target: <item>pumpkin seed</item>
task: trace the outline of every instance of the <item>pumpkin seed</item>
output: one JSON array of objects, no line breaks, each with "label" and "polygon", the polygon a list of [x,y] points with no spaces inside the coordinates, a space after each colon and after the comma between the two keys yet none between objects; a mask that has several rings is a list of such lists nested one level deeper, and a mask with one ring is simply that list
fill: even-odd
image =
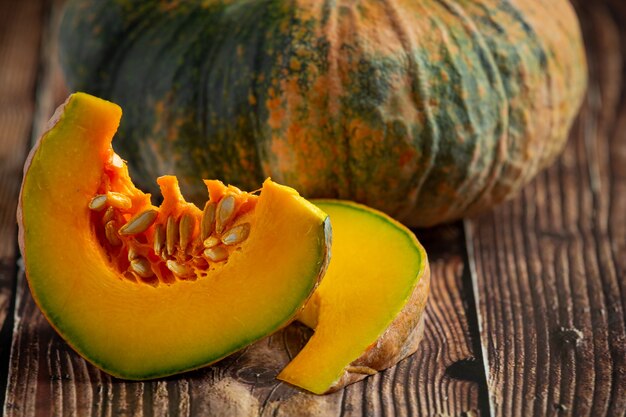
[{"label": "pumpkin seed", "polygon": [[104,215],[102,220],[103,224],[105,224],[112,220],[113,220],[115,214],[115,210],[113,207],[109,206],[106,211]]},{"label": "pumpkin seed", "polygon": [[135,259],[139,257],[139,255],[134,247],[129,247],[128,252],[128,258],[129,262],[131,262]]},{"label": "pumpkin seed", "polygon": [[206,248],[211,248],[216,246],[220,243],[220,239],[214,236],[211,236],[209,237],[203,241],[203,246]]},{"label": "pumpkin seed", "polygon": [[124,163],[123,159],[118,155],[119,154],[113,153],[111,160],[111,165],[117,168],[123,168],[124,164]]},{"label": "pumpkin seed", "polygon": [[153,276],[154,274],[150,264],[149,260],[143,257],[136,257],[130,262],[130,266],[133,271],[138,275],[143,278],[147,278]]},{"label": "pumpkin seed", "polygon": [[181,264],[173,260],[167,260],[166,263],[167,268],[176,275],[180,277],[188,277],[194,274],[194,273],[193,269],[183,264]]},{"label": "pumpkin seed", "polygon": [[214,262],[218,262],[226,259],[228,255],[228,252],[224,247],[220,246],[216,246],[218,247],[209,248],[204,250],[204,256],[210,260]]},{"label": "pumpkin seed", "polygon": [[155,254],[160,255],[163,250],[165,241],[165,230],[162,224],[159,224],[155,226],[154,238],[154,245],[153,247]]},{"label": "pumpkin seed", "polygon": [[250,223],[243,223],[230,229],[223,234],[221,240],[225,245],[232,245],[240,243],[244,241],[249,236],[250,230]]},{"label": "pumpkin seed", "polygon": [[175,248],[176,244],[179,239],[179,228],[176,220],[173,216],[169,216],[167,221],[166,228],[166,246],[167,254],[172,255],[175,253]]},{"label": "pumpkin seed", "polygon": [[216,210],[216,224],[215,229],[217,233],[221,233],[230,220],[234,217],[235,213],[235,198],[231,193],[222,198],[218,204]]},{"label": "pumpkin seed", "polygon": [[188,213],[185,213],[181,218],[179,225],[179,245],[182,252],[186,251],[187,247],[191,241],[196,221],[195,217]]},{"label": "pumpkin seed", "polygon": [[107,202],[112,206],[119,209],[126,210],[130,209],[132,207],[132,203],[131,199],[127,196],[123,194],[115,192],[110,192],[110,191],[106,193],[107,198]]},{"label": "pumpkin seed", "polygon": [[215,228],[215,224],[216,204],[212,202],[207,202],[204,208],[202,217],[201,222],[201,238],[204,242],[213,232]]},{"label": "pumpkin seed", "polygon": [[120,246],[122,243],[118,235],[114,220],[110,220],[112,221],[107,222],[105,226],[105,236],[109,243],[113,246]]},{"label": "pumpkin seed", "polygon": [[158,215],[158,211],[153,209],[149,209],[140,213],[129,220],[125,225],[120,228],[119,233],[122,235],[132,235],[144,232],[154,223]]},{"label": "pumpkin seed", "polygon": [[101,211],[106,207],[107,203],[107,195],[105,194],[99,194],[92,198],[88,205],[91,210],[96,211]]}]

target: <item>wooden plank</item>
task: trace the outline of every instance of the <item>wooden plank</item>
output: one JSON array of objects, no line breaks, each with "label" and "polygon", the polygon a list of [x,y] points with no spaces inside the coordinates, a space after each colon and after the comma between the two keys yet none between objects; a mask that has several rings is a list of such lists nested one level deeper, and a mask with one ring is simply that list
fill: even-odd
[{"label": "wooden plank", "polygon": [[[7,371],[12,321],[11,301],[14,297],[17,248],[15,214],[23,163],[26,155],[28,140],[30,136],[35,102],[35,89],[39,56],[40,32],[40,24],[42,16],[42,3],[34,0],[16,2],[0,0],[0,60],[2,67],[0,74],[0,330],[0,375],[6,375]],[[2,401],[7,381],[2,377],[0,384],[0,402]]]},{"label": "wooden plank", "polygon": [[16,251],[16,226],[15,219],[16,205],[23,163],[31,130],[39,52],[39,21],[41,17],[41,5],[36,1],[20,2],[17,8],[11,1],[0,2],[0,60],[3,64],[3,69],[0,75],[0,169],[0,328],[5,320],[14,283]]},{"label": "wooden plank", "polygon": [[[474,346],[477,336],[476,328],[473,337],[465,308],[471,292],[463,244],[462,226],[458,224],[419,233],[430,255],[433,276],[430,302],[427,308],[425,338],[418,353],[391,369],[329,396],[315,396],[278,382],[273,377],[302,346],[311,331],[300,325],[294,325],[211,367],[179,376],[151,382],[125,382],[110,377],[88,364],[70,349],[54,332],[34,305],[24,278],[20,274],[5,415],[10,416],[29,416],[41,414],[127,416],[200,415],[254,416],[259,415],[325,415],[472,416],[484,415],[485,382],[481,364],[475,359]],[[44,45],[41,87],[34,130],[39,132],[56,105],[63,101],[65,94],[56,57],[55,36],[45,36],[50,42]],[[60,2],[54,2],[49,27],[54,28]]]},{"label": "wooden plank", "polygon": [[622,55],[625,37],[620,31],[626,23],[626,15],[612,14],[603,2],[588,2],[581,0],[578,9],[586,39],[590,68],[590,86],[584,107],[563,156],[525,189],[520,197],[479,218],[466,222],[466,231],[474,273],[482,344],[486,357],[492,416],[624,416],[626,412],[626,341],[624,319],[626,295],[626,111],[622,81],[624,60]]},{"label": "wooden plank", "polygon": [[42,28],[44,41],[41,48],[41,54],[40,58],[41,64],[39,72],[39,83],[36,98],[36,104],[32,132],[33,130],[32,141],[33,143],[42,133],[50,116],[59,105],[64,102],[69,94],[65,83],[59,60],[59,46],[57,40],[59,28],[61,22],[63,6],[67,0],[46,0],[47,10],[47,14]]},{"label": "wooden plank", "polygon": [[418,352],[395,367],[336,393],[326,396],[314,396],[277,381],[273,378],[304,344],[311,332],[302,325],[293,325],[210,367],[182,375],[150,382],[125,382],[110,377],[91,366],[69,348],[53,331],[34,304],[22,276],[17,298],[16,324],[11,357],[10,377],[5,412],[6,416],[33,416],[51,409],[55,415],[102,415],[155,416],[166,415],[291,416],[295,415],[354,416],[477,416],[481,415],[480,390],[485,388],[481,365],[476,362],[462,295],[467,290],[462,283],[464,259],[454,252],[463,247],[459,226],[445,231],[454,241],[438,240],[434,244],[447,248],[445,254],[434,255],[432,265],[433,275],[431,301],[427,308],[425,338]]}]

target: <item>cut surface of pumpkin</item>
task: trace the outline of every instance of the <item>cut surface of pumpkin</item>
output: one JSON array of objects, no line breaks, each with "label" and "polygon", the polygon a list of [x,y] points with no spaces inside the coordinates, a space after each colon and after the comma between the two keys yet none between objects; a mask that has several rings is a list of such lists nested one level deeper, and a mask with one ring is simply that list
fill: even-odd
[{"label": "cut surface of pumpkin", "polygon": [[18,210],[19,240],[32,295],[49,322],[72,347],[89,361],[112,375],[129,379],[149,379],[197,368],[214,362],[288,324],[315,289],[325,270],[330,254],[331,227],[325,213],[299,196],[295,190],[266,180],[259,194],[245,192],[217,181],[205,181],[210,199],[200,208],[185,201],[179,190],[176,177],[167,176],[157,179],[164,197],[161,206],[152,205],[150,196],[133,186],[124,161],[114,153],[111,143],[121,117],[121,109],[115,104],[81,93],[75,93],[57,110],[46,131],[34,147],[26,163]]},{"label": "cut surface of pumpkin", "polygon": [[329,214],[333,227],[333,257],[323,281],[298,317],[299,321],[314,329],[314,333],[302,350],[278,375],[280,379],[318,394],[330,392],[391,366],[415,351],[423,335],[423,314],[429,288],[429,267],[425,252],[412,232],[383,213],[358,204],[342,201],[322,200],[313,202]]}]

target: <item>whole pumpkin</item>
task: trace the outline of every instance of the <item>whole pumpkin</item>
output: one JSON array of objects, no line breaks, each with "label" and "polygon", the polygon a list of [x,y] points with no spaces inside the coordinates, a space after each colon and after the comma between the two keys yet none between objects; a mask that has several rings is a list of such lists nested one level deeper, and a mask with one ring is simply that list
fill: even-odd
[{"label": "whole pumpkin", "polygon": [[205,186],[193,178],[221,178],[241,188],[256,188],[266,176],[294,187],[306,196],[351,199],[380,209],[411,226],[429,226],[474,213],[514,194],[561,151],[586,89],[587,71],[580,31],[574,11],[567,0],[167,0],[70,0],[61,27],[62,64],[70,87],[116,101],[126,110],[120,133],[121,155],[130,162],[132,173],[142,187],[155,192],[154,177],[176,173],[188,198],[206,199]]}]

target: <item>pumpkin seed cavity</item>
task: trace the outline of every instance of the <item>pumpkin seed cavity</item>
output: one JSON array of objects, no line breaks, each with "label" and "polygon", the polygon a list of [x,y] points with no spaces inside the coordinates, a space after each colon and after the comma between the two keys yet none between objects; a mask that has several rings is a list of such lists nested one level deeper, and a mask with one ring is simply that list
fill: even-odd
[{"label": "pumpkin seed cavity", "polygon": [[[154,284],[174,282],[178,279],[186,280],[195,278],[197,274],[208,270],[213,265],[227,261],[232,247],[242,243],[249,237],[251,226],[249,222],[237,223],[238,210],[236,196],[228,193],[218,201],[207,202],[198,219],[190,212],[185,212],[178,218],[174,215],[170,215],[161,220],[157,209],[144,210],[128,219],[128,215],[122,214],[132,208],[132,201],[127,195],[111,191],[93,196],[88,205],[89,209],[96,213],[102,213],[96,217],[103,226],[104,243],[112,249],[112,253],[126,254],[128,268],[123,274],[130,282]],[[153,238],[151,248],[148,243],[150,234]],[[119,264],[124,265],[125,260]]]}]

